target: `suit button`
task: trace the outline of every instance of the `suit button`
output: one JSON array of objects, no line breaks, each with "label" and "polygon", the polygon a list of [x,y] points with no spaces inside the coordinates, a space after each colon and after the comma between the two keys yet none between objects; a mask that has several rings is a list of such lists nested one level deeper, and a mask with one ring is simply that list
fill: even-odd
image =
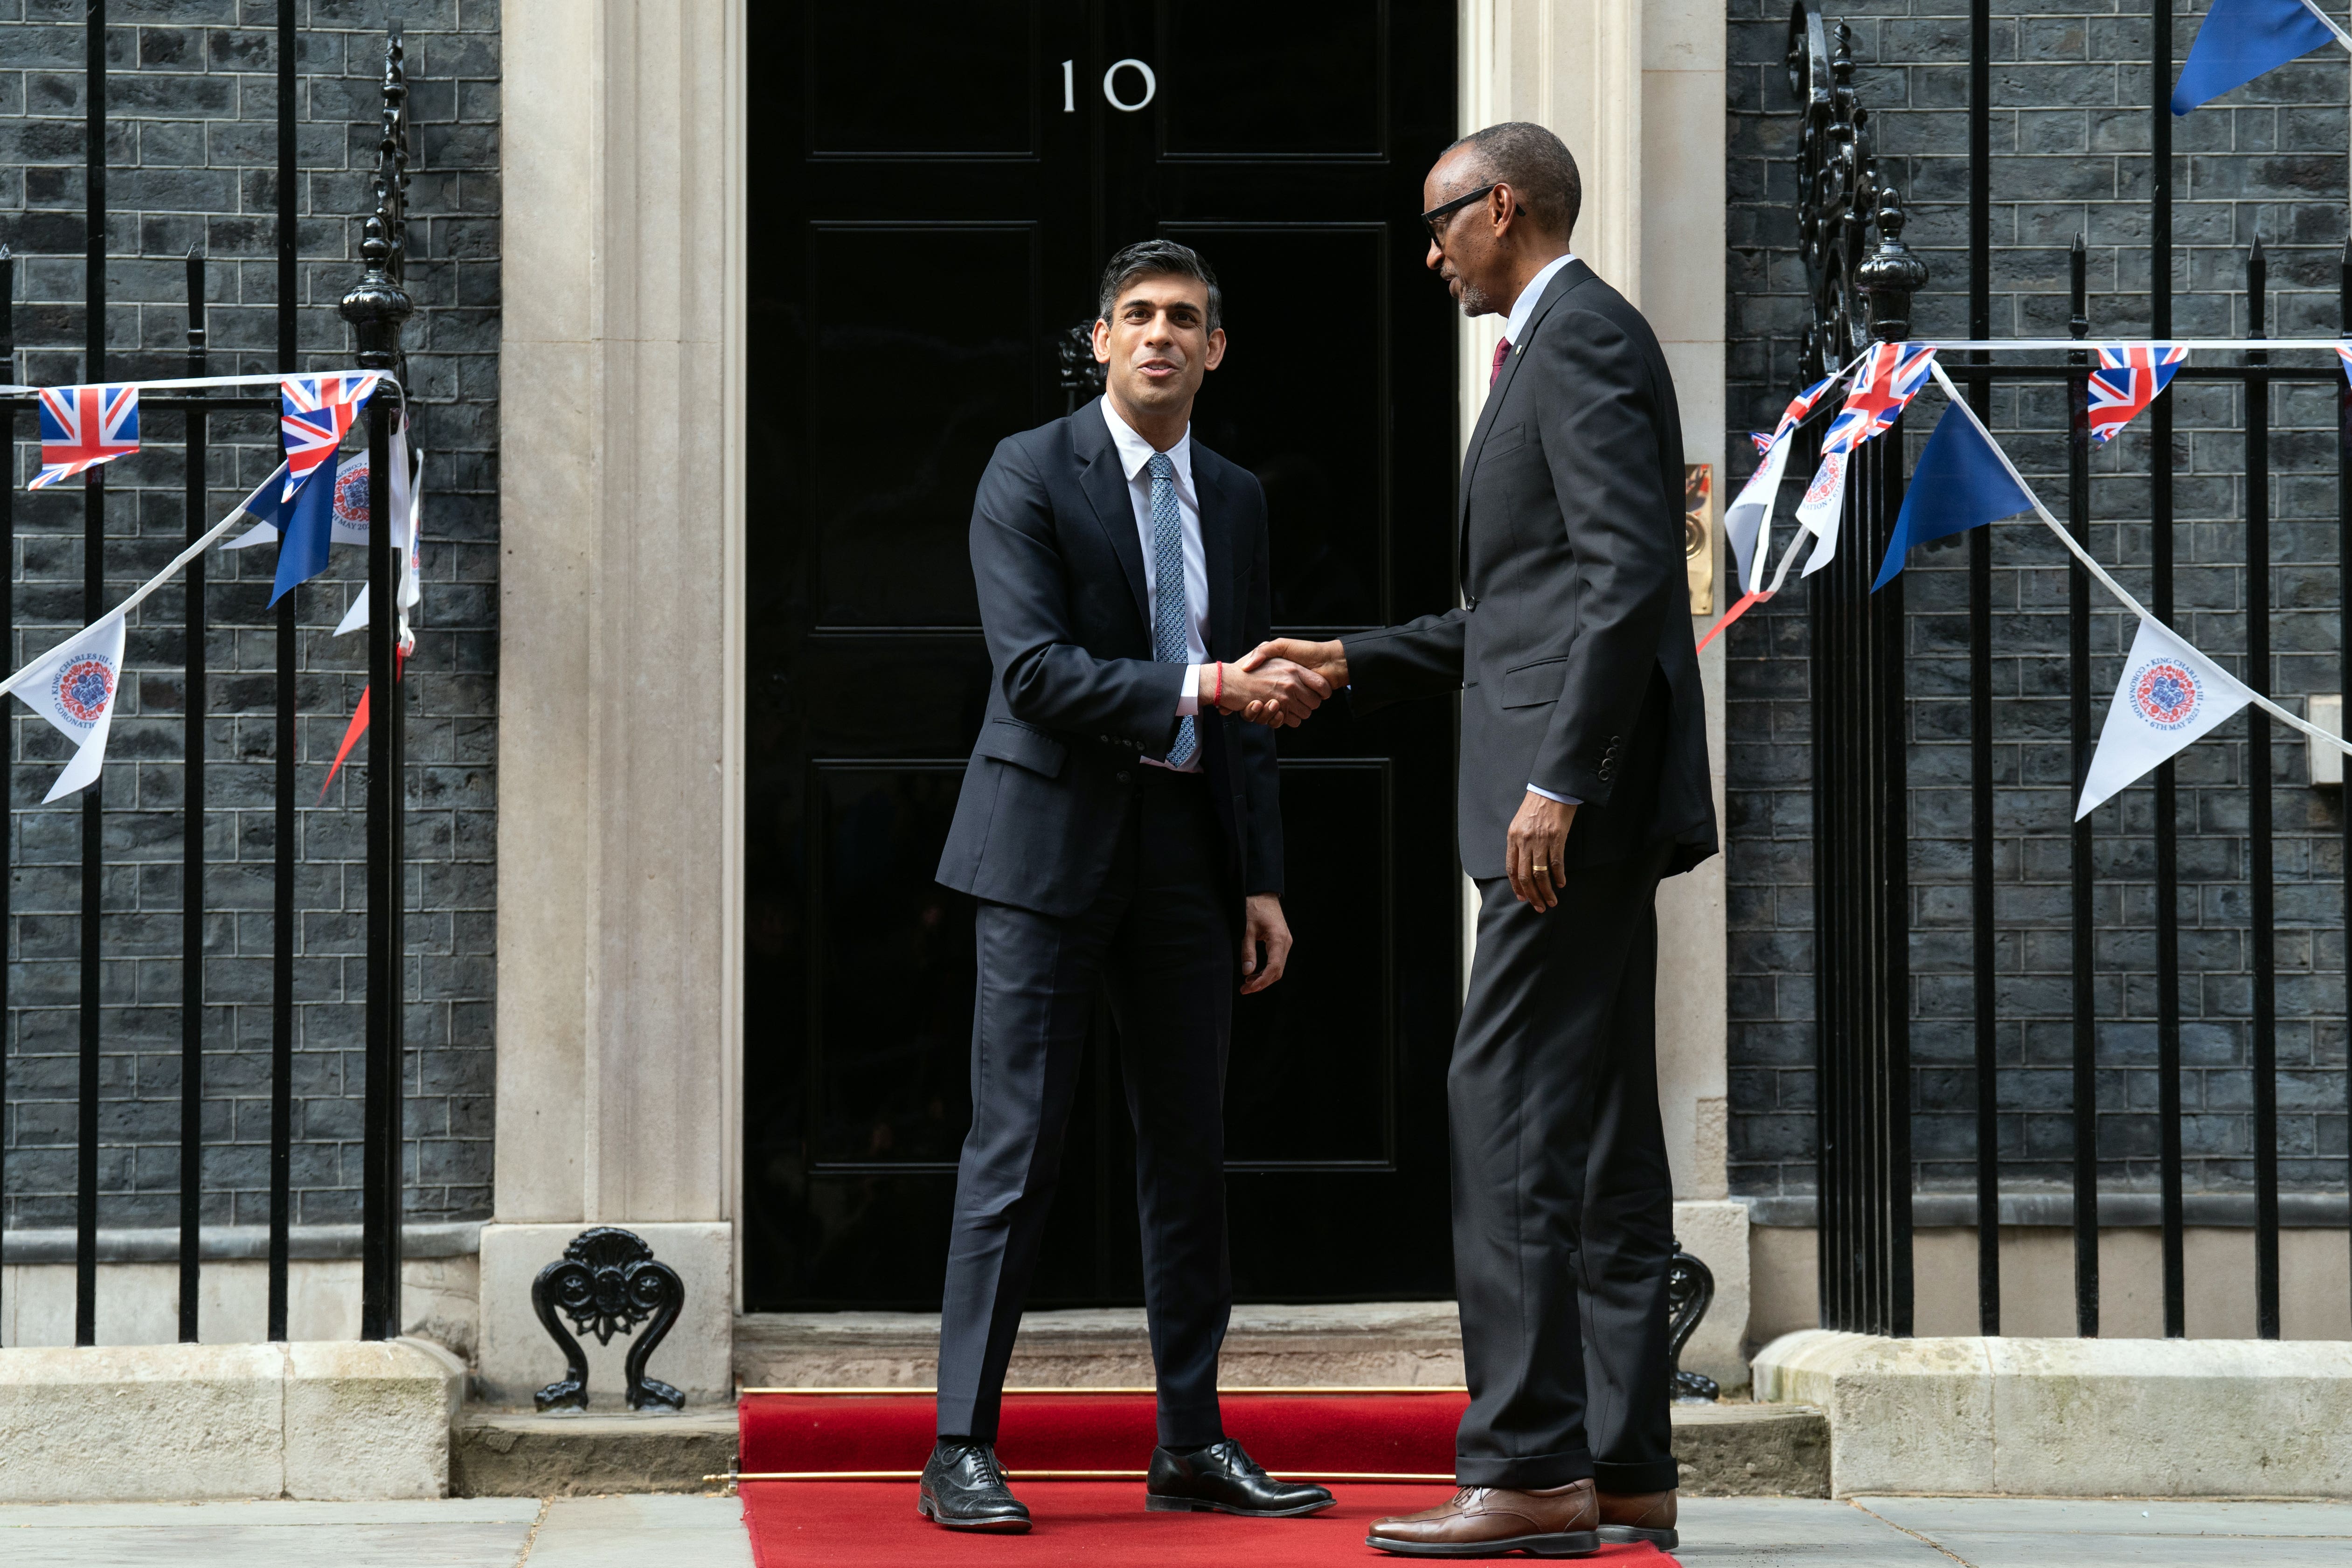
[{"label": "suit button", "polygon": [[1132,775],[1130,772],[1126,770],[1119,770],[1116,774],[1116,782],[1122,785],[1131,784],[1132,781]]}]

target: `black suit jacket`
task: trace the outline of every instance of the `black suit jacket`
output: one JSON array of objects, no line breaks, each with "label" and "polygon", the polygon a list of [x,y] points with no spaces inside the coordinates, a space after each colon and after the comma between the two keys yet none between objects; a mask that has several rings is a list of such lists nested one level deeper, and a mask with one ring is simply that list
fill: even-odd
[{"label": "black suit jacket", "polygon": [[1580,800],[1564,858],[1570,866],[1605,863],[1661,837],[1675,845],[1669,868],[1684,870],[1716,852],[1717,832],[1705,739],[1705,709],[1685,598],[1683,455],[1675,391],[1662,352],[1642,314],[1579,260],[1552,278],[1489,395],[1466,450],[1458,501],[1465,607],[1381,631],[1344,637],[1354,702],[1360,707],[1461,688],[1463,698],[1459,790],[1459,855],[1474,879],[1504,875],[1506,833],[1530,784]]},{"label": "black suit jacket", "polygon": [[[1084,912],[1102,888],[1143,756],[1163,757],[1174,740],[1184,666],[1153,661],[1146,566],[1128,484],[1099,403],[1000,443],[978,487],[970,547],[992,677],[982,732],[970,761],[937,879],[981,898],[1066,918]],[[1206,563],[1210,659],[1237,660],[1271,634],[1265,502],[1257,479],[1194,441],[1191,451]],[[1226,847],[1225,883],[1236,920],[1243,894],[1282,891],[1282,840],[1272,731],[1206,710],[1195,724]]]}]

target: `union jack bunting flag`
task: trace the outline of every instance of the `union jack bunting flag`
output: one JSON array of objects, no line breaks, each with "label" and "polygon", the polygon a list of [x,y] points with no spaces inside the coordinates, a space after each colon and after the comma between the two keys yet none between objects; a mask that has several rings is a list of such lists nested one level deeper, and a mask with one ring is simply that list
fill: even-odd
[{"label": "union jack bunting flag", "polygon": [[282,500],[290,500],[310,475],[329,461],[349,431],[356,414],[381,380],[380,373],[362,372],[281,378],[281,430],[288,473]]},{"label": "union jack bunting flag", "polygon": [[2189,352],[2183,347],[2163,343],[2102,344],[2097,348],[2098,367],[2088,374],[2089,420],[2094,437],[2103,442],[2110,439],[2160,395]]},{"label": "union jack bunting flag", "polygon": [[1832,375],[1823,378],[1801,391],[1790,403],[1773,431],[1769,435],[1760,432],[1751,433],[1759,451],[1768,451],[1771,446],[1792,432],[1835,384],[1837,378]]},{"label": "union jack bunting flag", "polygon": [[1931,344],[1876,342],[1867,351],[1848,399],[1825,432],[1822,447],[1824,455],[1850,452],[1888,427],[1929,380],[1935,351]]},{"label": "union jack bunting flag", "polygon": [[138,398],[136,386],[91,384],[43,389],[38,393],[42,467],[27,489],[41,489],[139,449]]},{"label": "union jack bunting flag", "polygon": [[2352,346],[2338,344],[2336,350],[2344,367],[2348,382],[2352,382]]}]

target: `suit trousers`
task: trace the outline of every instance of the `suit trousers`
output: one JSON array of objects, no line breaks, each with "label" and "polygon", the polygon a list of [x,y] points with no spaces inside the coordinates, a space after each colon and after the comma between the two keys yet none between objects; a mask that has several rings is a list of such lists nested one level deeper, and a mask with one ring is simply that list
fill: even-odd
[{"label": "suit trousers", "polygon": [[1666,1289],[1674,1241],[1671,1180],[1658,1108],[1654,1038],[1656,948],[1655,890],[1671,847],[1656,842],[1627,859],[1570,870],[1558,906],[1540,913],[1516,900],[1507,879],[1481,879],[1477,947],[1448,1079],[1455,1269],[1470,1403],[1457,1431],[1458,1482],[1532,1490],[1591,1477],[1604,1491],[1638,1494],[1676,1486],[1670,1427]]},{"label": "suit trousers", "polygon": [[1223,1437],[1216,1394],[1218,1357],[1232,1306],[1223,1168],[1223,1100],[1239,949],[1219,828],[1204,776],[1139,766],[1108,879],[1089,910],[1067,919],[983,900],[976,915],[979,971],[971,1063],[972,1126],[961,1150],[943,1301],[937,1412],[938,1432],[993,1442],[1005,1373],[1053,1199],[1084,1046],[1097,999],[1107,993],[1119,1037],[1121,1076],[1135,1131],[1145,1300],[1157,1377],[1159,1438],[1169,1447],[1202,1447]]}]

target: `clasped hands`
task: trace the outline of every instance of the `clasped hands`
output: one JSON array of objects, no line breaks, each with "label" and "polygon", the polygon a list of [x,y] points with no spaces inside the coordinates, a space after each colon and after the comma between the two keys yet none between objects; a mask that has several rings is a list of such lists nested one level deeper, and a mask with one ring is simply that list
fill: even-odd
[{"label": "clasped hands", "polygon": [[[1314,642],[1276,637],[1264,643],[1236,665],[1224,666],[1225,679],[1217,706],[1253,721],[1277,727],[1300,725],[1331,692],[1349,684],[1348,663],[1341,641]],[[1578,807],[1529,790],[1506,835],[1506,874],[1516,899],[1543,912],[1556,906],[1566,882],[1565,847]]]},{"label": "clasped hands", "polygon": [[1336,690],[1348,684],[1347,664],[1341,642],[1313,643],[1289,638],[1267,640],[1239,661],[1220,666],[1209,690],[1202,692],[1222,711],[1274,728],[1298,727]]}]

